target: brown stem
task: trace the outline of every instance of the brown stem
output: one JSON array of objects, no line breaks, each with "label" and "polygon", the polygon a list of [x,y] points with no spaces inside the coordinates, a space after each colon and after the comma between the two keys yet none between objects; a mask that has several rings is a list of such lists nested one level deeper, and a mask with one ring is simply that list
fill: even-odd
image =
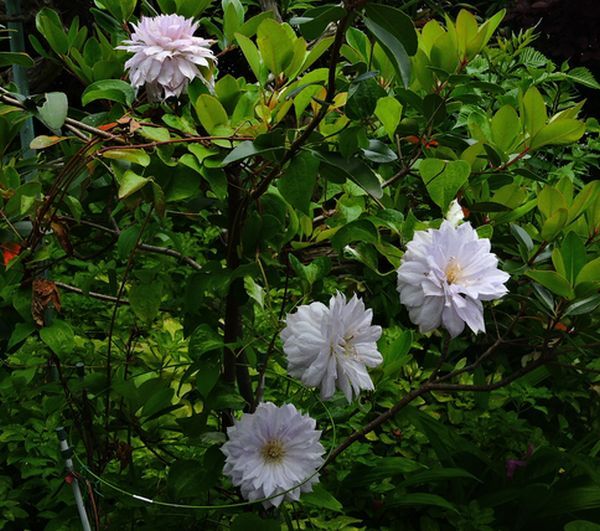
[{"label": "brown stem", "polygon": [[351,10],[339,21],[336,32],[330,58],[328,76],[328,82],[325,101],[321,106],[319,111],[313,118],[301,134],[297,137],[283,156],[281,160],[250,194],[251,199],[257,199],[267,190],[271,182],[280,175],[281,170],[286,163],[290,161],[325,117],[334,98],[335,94],[335,84],[336,70],[340,52],[343,42],[346,29],[355,11]]},{"label": "brown stem", "polygon": [[[161,254],[175,258],[185,263],[195,270],[200,271],[202,270],[202,266],[192,258],[181,253],[173,249],[141,243],[136,248],[141,251],[158,254]],[[88,226],[109,234],[118,235],[120,231],[96,223],[83,220],[77,220],[74,218],[67,216],[61,216],[61,218],[75,223],[76,224]]]},{"label": "brown stem", "polygon": [[542,357],[499,381],[494,383],[484,385],[456,384],[452,384],[444,383],[439,380],[424,383],[421,387],[412,390],[397,403],[392,407],[361,428],[354,432],[332,451],[325,464],[325,467],[332,462],[346,449],[353,443],[391,418],[417,398],[432,391],[455,392],[459,391],[464,392],[487,392],[499,389],[508,385],[514,381],[548,362],[549,358],[543,355]]}]

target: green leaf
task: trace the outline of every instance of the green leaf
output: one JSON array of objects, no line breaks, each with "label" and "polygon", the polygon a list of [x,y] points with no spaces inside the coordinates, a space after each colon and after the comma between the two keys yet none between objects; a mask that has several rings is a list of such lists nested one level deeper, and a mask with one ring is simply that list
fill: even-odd
[{"label": "green leaf", "polygon": [[475,476],[464,469],[456,468],[436,468],[436,469],[417,472],[408,476],[405,480],[394,484],[398,487],[405,487],[417,484],[429,484],[436,481],[444,481],[452,479],[468,479],[477,481],[481,481]]},{"label": "green leaf", "polygon": [[241,26],[238,33],[242,34],[243,36],[250,37],[254,36],[256,34],[258,27],[265,19],[274,17],[274,14],[272,10],[267,10],[252,17]]},{"label": "green leaf", "polygon": [[263,85],[265,81],[265,77],[262,73],[262,60],[258,49],[251,39],[240,33],[236,33],[235,36],[236,40],[257,80]]},{"label": "green leaf", "polygon": [[594,523],[590,521],[579,520],[575,520],[568,523],[564,526],[564,531],[600,531],[600,524]]},{"label": "green leaf", "polygon": [[151,180],[141,176],[130,170],[128,170],[118,179],[119,185],[118,198],[123,199],[138,191],[146,185]]},{"label": "green leaf", "polygon": [[45,101],[41,107],[37,107],[38,116],[47,127],[53,131],[59,130],[67,117],[68,109],[68,103],[67,96],[61,92],[45,93]]},{"label": "green leaf", "polygon": [[21,52],[0,52],[0,67],[3,67],[13,65],[18,65],[26,68],[30,68],[35,64],[33,60],[27,53]]},{"label": "green leaf", "polygon": [[459,513],[457,508],[443,497],[437,495],[426,493],[403,493],[395,496],[391,499],[386,499],[385,504],[386,508],[411,507],[422,505],[438,507],[457,513]]},{"label": "green leaf", "polygon": [[284,146],[283,141],[283,137],[276,132],[271,133],[266,133],[258,137],[253,141],[246,141],[242,142],[225,157],[222,162],[222,166],[226,166],[231,163],[246,159],[256,155],[271,153],[282,150]]},{"label": "green leaf", "polygon": [[331,270],[331,260],[327,257],[318,257],[309,264],[307,265],[302,264],[293,254],[289,254],[289,258],[290,264],[300,279],[304,281],[311,287],[316,282],[323,279]]},{"label": "green leaf", "polygon": [[530,270],[525,274],[536,282],[545,287],[555,294],[568,299],[574,298],[574,293],[568,281],[557,273],[553,271]]},{"label": "green leaf", "polygon": [[105,79],[93,83],[86,88],[82,95],[82,103],[84,106],[96,100],[107,100],[116,102],[130,108],[135,98],[135,91],[131,85],[125,81],[114,79]]},{"label": "green leaf", "polygon": [[158,0],[161,11],[168,14],[173,13],[189,18],[194,18],[201,14],[212,2],[214,0]]},{"label": "green leaf", "polygon": [[137,0],[95,0],[95,3],[104,6],[110,13],[114,17],[119,21],[126,22],[130,18],[134,11],[136,6]]},{"label": "green leaf", "polygon": [[264,288],[255,282],[251,276],[244,276],[244,287],[249,297],[253,299],[261,308],[264,308]]},{"label": "green leaf", "polygon": [[150,163],[150,157],[143,149],[114,149],[110,150],[104,151],[102,153],[103,157],[115,160],[123,160],[140,165],[144,167],[148,166]]},{"label": "green leaf", "polygon": [[538,208],[545,218],[550,218],[558,209],[567,209],[567,204],[563,194],[555,188],[547,184],[538,195],[537,204]]},{"label": "green leaf", "polygon": [[422,110],[423,114],[427,121],[431,126],[439,125],[447,116],[446,104],[440,96],[436,94],[429,94],[423,99]]},{"label": "green leaf", "polygon": [[207,94],[201,94],[196,101],[194,105],[194,108],[203,127],[210,134],[212,134],[218,126],[225,125],[228,123],[228,116],[226,111],[220,101],[214,96]]},{"label": "green leaf", "polygon": [[39,135],[32,140],[30,144],[30,148],[35,150],[44,149],[51,146],[63,141],[70,137],[56,136]]},{"label": "green leaf", "polygon": [[370,18],[363,19],[365,25],[373,35],[377,41],[381,46],[392,63],[400,79],[406,88],[410,82],[411,74],[411,62],[406,50],[401,41],[393,34]]},{"label": "green leaf", "polygon": [[425,466],[414,460],[404,457],[383,457],[374,459],[372,463],[368,466],[363,464],[356,465],[346,479],[345,482],[354,488],[368,485],[375,482],[380,482],[384,479],[393,477],[402,474],[409,474],[424,468]]},{"label": "green leaf", "polygon": [[125,259],[130,255],[133,250],[139,234],[139,226],[132,226],[120,232],[117,242],[117,248],[118,254],[121,259]]},{"label": "green leaf", "polygon": [[383,96],[385,96],[385,92],[373,76],[366,74],[357,78],[350,86],[348,92],[348,96],[345,107],[345,112],[349,119],[360,120],[371,117],[375,111],[378,100]]},{"label": "green leaf", "polygon": [[585,244],[575,232],[569,232],[563,240],[561,248],[561,253],[566,273],[567,280],[573,285],[578,274],[587,262]]},{"label": "green leaf", "polygon": [[267,19],[260,24],[257,31],[257,43],[260,54],[264,63],[274,76],[279,76],[288,66],[292,60],[294,53],[294,42],[284,27],[288,25],[279,23],[272,19]]},{"label": "green leaf", "polygon": [[334,235],[331,239],[331,243],[334,248],[341,250],[349,243],[357,241],[369,243],[376,243],[378,240],[378,233],[373,223],[365,219],[353,221],[341,227]]},{"label": "green leaf", "polygon": [[390,140],[393,140],[395,132],[400,122],[403,108],[402,104],[395,98],[391,96],[385,96],[378,99],[374,114],[381,122]]},{"label": "green leaf", "polygon": [[543,223],[541,232],[542,238],[546,241],[551,241],[558,236],[560,232],[565,225],[567,221],[568,216],[568,212],[566,208],[561,208],[556,211]]},{"label": "green leaf", "polygon": [[419,172],[431,198],[441,209],[444,213],[448,208],[449,204],[453,200],[460,189],[467,181],[471,171],[469,163],[465,161],[448,161],[432,158],[422,160],[419,168]]},{"label": "green leaf", "polygon": [[306,10],[301,17],[293,18],[291,24],[298,24],[301,34],[308,40],[314,40],[322,36],[326,28],[330,23],[335,22],[343,18],[347,11],[342,6],[329,5],[325,5]]},{"label": "green leaf", "polygon": [[326,509],[337,512],[343,512],[343,507],[341,503],[320,484],[315,484],[312,491],[302,495],[301,500],[302,504],[304,504],[321,509]]},{"label": "green leaf", "polygon": [[549,144],[554,145],[574,143],[582,137],[585,131],[585,123],[574,119],[567,118],[554,121],[546,125],[531,139],[530,146],[531,149],[536,149]]},{"label": "green leaf", "polygon": [[511,231],[517,240],[524,248],[526,257],[527,257],[532,250],[534,245],[532,240],[529,234],[521,227],[515,224],[510,224]]},{"label": "green leaf", "polygon": [[212,357],[211,355],[210,359],[203,359],[201,368],[196,378],[196,387],[204,399],[208,396],[219,380],[221,372],[221,363],[220,356]]},{"label": "green leaf", "polygon": [[362,161],[356,158],[346,160],[342,157],[333,153],[324,153],[312,152],[324,162],[321,167],[321,176],[325,175],[325,167],[334,176],[352,180],[373,197],[376,199],[382,198],[383,194],[380,181],[371,168]]},{"label": "green leaf", "polygon": [[302,152],[291,160],[282,177],[278,179],[277,184],[278,189],[283,197],[291,206],[308,215],[310,214],[310,203],[317,180],[317,174],[319,167],[319,160],[307,152]]},{"label": "green leaf", "polygon": [[234,35],[241,27],[244,21],[244,9],[239,0],[222,0],[223,16],[223,34],[225,38],[225,45],[228,45],[233,39]]},{"label": "green leaf", "polygon": [[523,97],[522,103],[523,107],[522,111],[524,127],[530,138],[534,137],[545,125],[547,121],[546,106],[543,97],[535,86],[531,86],[527,91]]},{"label": "green leaf", "polygon": [[158,314],[162,297],[162,284],[159,282],[154,282],[147,284],[136,284],[129,289],[128,297],[132,309],[137,317],[146,322],[151,322]]},{"label": "green leaf", "polygon": [[521,125],[516,111],[511,105],[505,105],[496,112],[491,121],[491,125],[492,139],[496,147],[502,152],[507,153],[513,145],[521,129]]},{"label": "green leaf", "polygon": [[600,89],[600,84],[595,78],[591,71],[586,67],[576,67],[567,72],[565,75],[566,78],[576,82],[585,86],[596,90]]},{"label": "green leaf", "polygon": [[376,163],[390,163],[396,161],[398,157],[395,152],[391,150],[388,146],[379,140],[371,139],[367,148],[362,148],[363,155],[366,159]]},{"label": "green leaf", "polygon": [[188,351],[191,358],[197,360],[202,357],[207,353],[213,351],[223,349],[223,338],[218,334],[207,324],[202,324],[195,329],[190,338],[189,341]]},{"label": "green leaf", "polygon": [[576,285],[586,282],[600,282],[600,257],[598,257],[584,265],[578,274],[576,278]]},{"label": "green leaf", "polygon": [[154,415],[162,410],[169,408],[172,404],[172,400],[174,393],[174,389],[168,386],[168,384],[159,378],[146,381],[139,387],[139,395],[145,399],[141,413],[141,417],[149,417]]},{"label": "green leaf", "polygon": [[43,328],[39,331],[41,340],[58,356],[68,355],[71,354],[74,348],[74,339],[75,339],[73,330],[69,324],[61,320],[56,320],[48,327]]},{"label": "green leaf", "polygon": [[54,10],[45,7],[37,12],[35,20],[36,28],[45,38],[47,40],[54,52],[58,54],[66,54],[69,48],[69,41],[59,16]]},{"label": "green leaf", "polygon": [[412,56],[416,54],[418,46],[418,38],[411,18],[397,8],[388,5],[368,3],[366,7],[366,11],[367,17],[391,34],[401,42],[408,55]]},{"label": "green leaf", "polygon": [[590,314],[593,312],[600,306],[600,293],[574,302],[568,306],[565,312],[564,316],[573,315],[573,316],[580,315]]}]

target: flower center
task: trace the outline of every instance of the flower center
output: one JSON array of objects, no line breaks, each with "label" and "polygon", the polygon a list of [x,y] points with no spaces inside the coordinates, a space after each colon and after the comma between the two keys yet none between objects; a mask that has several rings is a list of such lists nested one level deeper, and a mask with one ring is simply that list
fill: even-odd
[{"label": "flower center", "polygon": [[456,283],[459,279],[461,272],[461,267],[454,258],[448,264],[445,272],[446,274],[446,279],[449,285],[450,284]]},{"label": "flower center", "polygon": [[283,445],[281,441],[275,439],[275,440],[268,441],[262,449],[261,454],[265,461],[269,463],[280,463],[285,455],[285,450]]}]

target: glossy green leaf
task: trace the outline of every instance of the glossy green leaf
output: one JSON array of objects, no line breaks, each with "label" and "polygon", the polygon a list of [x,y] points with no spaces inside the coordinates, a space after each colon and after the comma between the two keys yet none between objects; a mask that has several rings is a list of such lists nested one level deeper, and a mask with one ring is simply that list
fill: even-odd
[{"label": "glossy green leaf", "polygon": [[138,191],[146,185],[150,180],[137,174],[131,170],[127,170],[122,176],[118,178],[119,184],[118,198],[123,199]]},{"label": "glossy green leaf", "polygon": [[372,34],[385,51],[389,58],[392,62],[400,79],[406,88],[409,84],[411,76],[411,62],[406,50],[401,41],[393,34],[373,20],[369,18],[364,18],[364,23],[367,28]]},{"label": "glossy green leaf", "polygon": [[574,297],[573,291],[567,280],[554,271],[531,270],[525,274],[536,282],[550,290],[553,293],[559,296],[569,299]]},{"label": "glossy green leaf", "polygon": [[196,101],[194,105],[194,108],[202,125],[209,134],[212,134],[218,126],[224,125],[228,123],[228,116],[226,111],[223,106],[216,97],[208,94],[201,94]]},{"label": "glossy green leaf", "polygon": [[348,244],[357,241],[371,243],[376,243],[378,240],[378,236],[376,228],[370,221],[363,219],[354,221],[343,226],[339,229],[331,239],[331,243],[333,247],[340,250]]},{"label": "glossy green leaf", "polygon": [[277,76],[285,70],[292,60],[294,53],[294,42],[290,37],[283,24],[271,19],[267,19],[260,24],[257,31],[257,44],[263,61],[272,74]]},{"label": "glossy green leaf", "polygon": [[264,84],[265,80],[262,71],[262,61],[261,56],[257,47],[251,39],[240,33],[236,33],[235,36],[236,40],[257,80]]},{"label": "glossy green leaf", "polygon": [[402,114],[403,106],[395,97],[389,96],[385,96],[378,99],[374,112],[375,116],[380,120],[390,140],[394,139],[394,134],[400,122]]},{"label": "glossy green leaf", "polygon": [[538,208],[545,218],[550,218],[558,209],[567,209],[567,204],[562,194],[555,188],[547,184],[538,195],[537,204]]},{"label": "glossy green leaf", "polygon": [[144,167],[148,166],[150,163],[150,157],[143,149],[113,149],[102,152],[102,156],[109,159],[118,160],[123,160],[140,165]]},{"label": "glossy green leaf", "polygon": [[514,108],[509,105],[505,105],[496,112],[491,121],[491,125],[492,139],[496,147],[502,152],[507,152],[513,145],[521,128],[521,124],[518,116]]},{"label": "glossy green leaf", "polygon": [[345,107],[345,112],[349,119],[359,120],[368,118],[372,116],[377,106],[378,99],[385,95],[385,91],[383,89],[372,75],[365,74],[354,81],[350,86]]},{"label": "glossy green leaf", "polygon": [[427,493],[402,493],[386,501],[386,507],[390,508],[403,507],[412,507],[420,505],[430,506],[442,508],[456,513],[460,512],[454,505],[444,498],[438,495]]},{"label": "glossy green leaf", "polygon": [[82,103],[84,106],[96,100],[107,100],[117,102],[129,107],[132,105],[135,98],[135,91],[129,83],[121,80],[113,79],[99,80],[86,87],[82,95]]},{"label": "glossy green leaf", "polygon": [[319,160],[305,152],[293,158],[286,168],[282,176],[278,179],[277,184],[278,189],[286,201],[295,208],[308,215],[310,214],[310,203],[317,180],[317,174],[319,166]]},{"label": "glossy green leaf", "polygon": [[381,198],[383,194],[381,184],[377,176],[370,167],[360,160],[356,158],[347,160],[340,156],[332,153],[324,154],[315,152],[316,155],[325,163],[321,165],[321,176],[325,176],[330,175],[342,179],[348,179],[356,183],[375,199]]},{"label": "glossy green leaf", "polygon": [[465,161],[447,161],[439,159],[429,158],[422,161],[419,167],[419,172],[431,198],[441,209],[445,213],[451,201],[455,198],[457,193],[463,185],[467,182],[470,172],[470,165]]},{"label": "glossy green leaf", "polygon": [[410,17],[400,10],[389,5],[370,3],[366,4],[366,11],[367,17],[391,34],[401,42],[408,55],[412,56],[416,54],[418,43],[417,34],[414,27],[413,22]]},{"label": "glossy green leaf", "polygon": [[302,495],[301,502],[309,506],[337,512],[343,512],[343,506],[339,501],[320,484],[315,484],[313,488],[312,492],[306,493]]},{"label": "glossy green leaf", "polygon": [[547,219],[543,223],[541,232],[542,238],[546,241],[551,241],[555,239],[566,224],[568,217],[568,211],[564,208],[559,208]]},{"label": "glossy green leaf", "polygon": [[531,140],[530,145],[530,149],[538,149],[543,146],[549,145],[569,144],[575,142],[581,138],[585,131],[585,123],[574,119],[565,119],[551,122],[539,130]]},{"label": "glossy green leaf", "polygon": [[390,149],[387,145],[380,141],[371,139],[369,142],[368,147],[362,148],[363,156],[369,161],[377,163],[390,163],[396,161],[398,157],[395,152]]},{"label": "glossy green leaf", "polygon": [[582,267],[576,278],[576,284],[580,284],[586,282],[600,282],[600,257],[598,257],[589,262]]},{"label": "glossy green leaf", "polygon": [[23,52],[0,52],[0,67],[4,67],[12,65],[18,65],[27,68],[34,66],[34,62],[32,58],[27,54]]},{"label": "glossy green leaf", "polygon": [[522,104],[523,108],[523,124],[526,132],[529,134],[530,138],[534,137],[545,125],[547,121],[546,106],[543,98],[538,89],[534,85],[527,90],[523,98]]},{"label": "glossy green leaf", "polygon": [[585,245],[579,236],[574,232],[569,232],[564,239],[560,250],[565,268],[566,274],[565,276],[570,283],[573,284],[579,273],[586,263],[587,259]]},{"label": "glossy green leaf", "polygon": [[59,130],[63,125],[68,113],[68,103],[67,96],[61,92],[45,93],[45,100],[41,107],[37,107],[38,116],[48,128],[54,131]]}]

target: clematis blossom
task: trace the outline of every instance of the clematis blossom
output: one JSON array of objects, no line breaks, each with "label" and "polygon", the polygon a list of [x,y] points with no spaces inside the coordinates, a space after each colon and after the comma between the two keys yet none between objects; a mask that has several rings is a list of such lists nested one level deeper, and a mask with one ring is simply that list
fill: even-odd
[{"label": "clematis blossom", "polygon": [[231,427],[227,429],[228,441],[220,448],[226,457],[224,472],[241,491],[244,498],[251,501],[273,498],[263,501],[263,507],[279,506],[283,500],[298,501],[302,492],[310,492],[313,485],[319,481],[317,471],[322,464],[325,451],[320,441],[321,431],[315,429],[317,421],[306,415],[302,415],[291,403],[277,408],[272,402],[260,403],[253,414],[246,414]]},{"label": "clematis blossom", "polygon": [[504,284],[508,281],[509,275],[499,269],[497,257],[492,253],[490,240],[479,236],[469,222],[456,226],[446,219],[438,230],[415,231],[413,240],[409,243],[398,271],[398,288],[401,303],[407,307],[411,321],[419,326],[421,333],[430,332],[442,326],[447,329],[452,337],[456,337],[464,330],[465,324],[475,333],[485,331],[482,302],[502,298],[508,291]]},{"label": "clematis blossom", "polygon": [[136,89],[145,85],[150,101],[164,100],[171,96],[178,97],[185,91],[189,82],[198,77],[208,86],[212,86],[212,76],[210,69],[216,62],[216,58],[209,46],[215,41],[193,36],[199,25],[192,20],[175,14],[152,17],[142,17],[138,24],[133,24],[134,30],[130,38],[116,48],[135,54],[125,64],[125,68],[129,70],[129,77],[132,85]]},{"label": "clematis blossom", "polygon": [[382,363],[383,359],[377,348],[377,342],[382,332],[381,327],[372,325],[372,310],[366,309],[364,303],[355,295],[348,302],[343,294],[338,293],[331,298],[328,306],[318,302],[300,306],[296,312],[286,317],[286,327],[280,332],[288,362],[288,371],[291,376],[298,378],[307,386],[319,387],[322,399],[330,399],[334,394],[337,386],[349,402],[363,390],[373,390],[373,384],[366,367],[375,367]]}]

